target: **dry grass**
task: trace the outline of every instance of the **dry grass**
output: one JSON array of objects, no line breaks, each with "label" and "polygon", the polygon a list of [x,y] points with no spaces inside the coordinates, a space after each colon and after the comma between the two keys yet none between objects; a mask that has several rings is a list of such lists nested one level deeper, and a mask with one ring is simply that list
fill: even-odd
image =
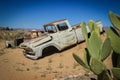
[{"label": "dry grass", "polygon": [[20,30],[21,31],[13,30],[9,30],[11,31],[5,30],[0,30],[0,39],[7,40],[13,40],[17,38],[19,38],[24,36],[24,31]]}]

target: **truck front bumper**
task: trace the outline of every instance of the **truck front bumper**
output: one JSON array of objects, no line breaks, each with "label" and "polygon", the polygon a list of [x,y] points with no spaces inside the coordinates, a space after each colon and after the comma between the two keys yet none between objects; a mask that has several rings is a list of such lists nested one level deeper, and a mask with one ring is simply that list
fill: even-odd
[{"label": "truck front bumper", "polygon": [[30,48],[24,48],[23,54],[28,58],[33,59],[38,59],[38,57],[34,51]]}]

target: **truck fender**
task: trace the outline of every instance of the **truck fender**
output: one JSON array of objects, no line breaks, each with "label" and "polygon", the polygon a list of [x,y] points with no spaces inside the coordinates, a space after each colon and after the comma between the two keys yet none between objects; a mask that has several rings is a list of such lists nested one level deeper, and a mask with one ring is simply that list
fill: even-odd
[{"label": "truck fender", "polygon": [[44,54],[44,50],[46,52],[48,49],[48,52],[52,52],[53,50],[58,51],[62,50],[61,49],[58,45],[54,44],[50,44],[48,45],[44,45],[46,46],[42,47],[41,51],[42,55],[41,56],[45,55]]}]

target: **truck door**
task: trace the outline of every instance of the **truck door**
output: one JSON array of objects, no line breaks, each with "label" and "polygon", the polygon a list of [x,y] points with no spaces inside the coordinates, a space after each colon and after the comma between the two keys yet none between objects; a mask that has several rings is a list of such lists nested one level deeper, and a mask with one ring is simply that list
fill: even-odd
[{"label": "truck door", "polygon": [[74,44],[77,42],[76,36],[74,30],[70,27],[68,27],[67,23],[63,22],[64,23],[57,24],[57,29],[58,27],[59,32],[58,36],[60,41],[60,44],[63,48]]}]

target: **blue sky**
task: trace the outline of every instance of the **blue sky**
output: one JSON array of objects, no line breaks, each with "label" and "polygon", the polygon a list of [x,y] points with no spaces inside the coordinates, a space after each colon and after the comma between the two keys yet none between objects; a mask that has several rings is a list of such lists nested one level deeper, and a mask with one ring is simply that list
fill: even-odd
[{"label": "blue sky", "polygon": [[109,18],[108,13],[110,10],[118,14],[120,14],[120,8],[119,3],[120,5],[120,0],[0,0],[0,26],[8,26],[14,28],[25,28],[40,29],[44,26],[43,25],[49,22],[62,19],[68,19],[71,25],[74,25],[79,23],[83,21],[87,23],[88,23],[88,21],[92,19],[93,20],[101,20],[104,26],[111,26],[111,24]]}]

